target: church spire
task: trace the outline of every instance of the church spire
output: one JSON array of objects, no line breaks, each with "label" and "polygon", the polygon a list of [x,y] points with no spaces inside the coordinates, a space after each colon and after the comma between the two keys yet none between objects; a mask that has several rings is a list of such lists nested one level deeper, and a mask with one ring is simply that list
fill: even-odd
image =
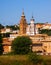
[{"label": "church spire", "polygon": [[35,30],[34,19],[33,14],[32,17],[30,21],[30,35],[35,35]]},{"label": "church spire", "polygon": [[27,24],[24,13],[24,10],[23,10],[20,22],[20,34],[23,35],[21,34],[26,34],[26,30]]},{"label": "church spire", "polygon": [[24,10],[23,8],[22,15],[22,16],[26,16],[24,14]]},{"label": "church spire", "polygon": [[31,20],[34,21],[34,19],[33,14]]}]

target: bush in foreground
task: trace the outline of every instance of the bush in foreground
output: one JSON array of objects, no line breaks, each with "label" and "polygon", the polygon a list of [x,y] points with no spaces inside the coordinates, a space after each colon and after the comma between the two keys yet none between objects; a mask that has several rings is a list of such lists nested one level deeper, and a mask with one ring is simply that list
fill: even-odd
[{"label": "bush in foreground", "polygon": [[29,37],[25,36],[19,36],[13,40],[12,45],[12,51],[16,54],[26,54],[30,52],[31,50],[30,46],[32,43],[31,39]]},{"label": "bush in foreground", "polygon": [[43,63],[43,59],[39,57],[41,56],[37,55],[34,51],[34,53],[30,53],[29,56],[28,60],[34,64],[37,65],[39,64],[40,65]]}]

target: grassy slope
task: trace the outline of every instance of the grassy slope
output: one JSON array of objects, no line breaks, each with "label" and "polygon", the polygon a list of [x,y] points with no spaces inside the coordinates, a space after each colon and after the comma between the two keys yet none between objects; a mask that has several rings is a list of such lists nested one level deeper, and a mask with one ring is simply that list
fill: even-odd
[{"label": "grassy slope", "polygon": [[25,55],[21,56],[23,55],[16,55],[12,56],[10,55],[6,55],[4,56],[0,56],[0,65],[19,65],[23,64],[23,62],[27,60],[27,56]]},{"label": "grassy slope", "polygon": [[[6,56],[0,56],[0,65],[34,65],[32,63],[28,61],[28,56],[24,55],[11,55],[13,56],[9,55],[4,55]],[[50,60],[51,60],[51,56],[40,56],[46,60]],[[50,61],[50,65],[51,65],[51,61]]]}]

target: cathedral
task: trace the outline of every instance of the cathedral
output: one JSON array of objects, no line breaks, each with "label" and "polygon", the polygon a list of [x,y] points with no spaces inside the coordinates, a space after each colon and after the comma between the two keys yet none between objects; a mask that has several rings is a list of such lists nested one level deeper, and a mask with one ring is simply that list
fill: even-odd
[{"label": "cathedral", "polygon": [[23,34],[29,35],[33,35],[38,34],[38,29],[36,27],[35,22],[35,18],[34,20],[33,15],[30,21],[30,24],[28,24],[25,17],[24,12],[22,12],[22,14],[20,22],[20,32],[21,36]]},{"label": "cathedral", "polygon": [[[39,34],[38,28],[39,30],[39,28],[42,29],[51,29],[51,24],[46,24],[48,23],[44,24],[35,24],[35,20],[32,15],[32,18],[30,20],[30,24],[27,23],[26,18],[24,14],[24,12],[22,12],[21,18],[19,24],[20,30],[19,28],[19,33],[13,33],[9,35],[11,36],[7,38],[3,38],[3,43],[4,53],[12,52],[11,51],[11,46],[12,42],[14,39],[15,38],[18,36],[24,36],[22,35],[27,36],[29,36],[32,41],[33,44],[30,46],[33,48],[31,48],[33,52],[35,51],[41,54],[46,54],[46,55],[50,54],[51,56],[51,36],[49,36],[45,34]],[[10,31],[10,30],[9,29],[9,31]]]},{"label": "cathedral", "polygon": [[19,23],[20,27],[20,34],[18,35],[25,35],[29,36],[33,43],[32,46],[32,51],[34,52],[35,51],[39,53],[48,55],[49,53],[51,56],[51,36],[49,36],[45,34],[39,34],[39,33],[38,29],[41,28],[39,29],[43,29],[44,26],[45,29],[49,27],[48,26],[50,26],[49,29],[51,26],[51,25],[43,24],[44,25],[35,24],[35,18],[34,20],[33,15],[30,21],[30,24],[28,24],[25,17],[24,13],[23,11],[20,21],[20,25]]},{"label": "cathedral", "polygon": [[[22,12],[22,15],[20,21],[20,25],[19,23],[20,27],[20,35],[25,35],[29,36],[33,43],[32,46],[32,51],[34,52],[35,51],[39,53],[45,54],[48,55],[46,54],[51,54],[51,36],[49,36],[45,34],[39,34],[38,28],[36,27],[40,27],[35,24],[35,18],[34,20],[33,15],[30,21],[30,24],[28,24],[25,17],[24,12]],[[42,27],[41,26],[41,28],[42,28]]]}]

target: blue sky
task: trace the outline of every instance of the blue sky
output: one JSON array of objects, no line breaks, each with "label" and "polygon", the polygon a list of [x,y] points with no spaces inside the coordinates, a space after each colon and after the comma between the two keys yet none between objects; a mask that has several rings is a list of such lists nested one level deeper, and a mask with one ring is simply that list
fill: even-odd
[{"label": "blue sky", "polygon": [[30,23],[30,20],[32,16],[32,12],[35,20],[35,23],[40,23],[38,22],[43,23],[49,22],[50,24],[51,22],[51,0],[0,0],[0,23],[4,25],[11,25],[18,24],[20,20],[22,13],[23,8],[24,10],[24,11],[26,18],[27,22]]}]

